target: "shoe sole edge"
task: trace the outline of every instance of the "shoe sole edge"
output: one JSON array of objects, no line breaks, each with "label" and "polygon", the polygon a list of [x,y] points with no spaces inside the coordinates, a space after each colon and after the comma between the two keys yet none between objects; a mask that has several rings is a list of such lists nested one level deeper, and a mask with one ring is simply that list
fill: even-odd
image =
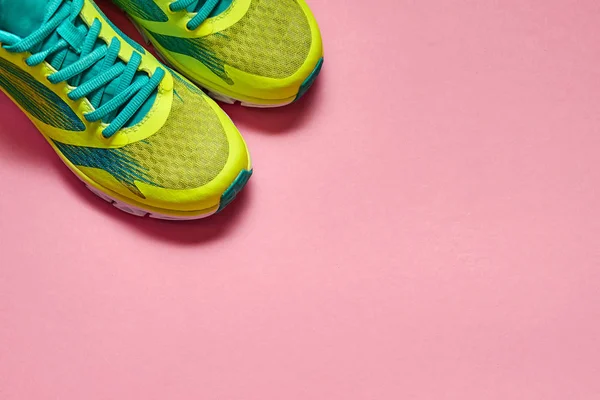
[{"label": "shoe sole edge", "polygon": [[185,216],[168,214],[168,210],[164,210],[164,213],[139,207],[127,202],[120,200],[82,180],[75,172],[75,174],[85,185],[90,191],[103,200],[109,203],[118,209],[124,212],[137,217],[146,217],[163,220],[174,221],[184,221],[204,219],[220,212],[233,202],[246,185],[253,173],[253,170],[247,170],[243,169],[232,183],[221,196],[219,204],[214,207],[211,207],[209,212],[197,211],[199,213],[195,215],[196,211],[185,211],[193,215]]}]

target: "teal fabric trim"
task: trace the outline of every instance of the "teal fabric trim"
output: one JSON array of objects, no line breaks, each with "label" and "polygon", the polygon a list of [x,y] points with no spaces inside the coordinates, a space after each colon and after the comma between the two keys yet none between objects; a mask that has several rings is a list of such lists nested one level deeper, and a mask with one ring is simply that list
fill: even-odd
[{"label": "teal fabric trim", "polygon": [[304,81],[299,90],[299,92],[295,100],[296,102],[305,95],[307,91],[311,88],[321,71],[323,64],[324,60],[322,57],[317,64],[315,68],[308,78]]},{"label": "teal fabric trim", "polygon": [[84,131],[86,128],[84,124],[68,105],[57,95],[33,77],[19,68],[15,65],[1,58],[0,59],[0,86],[26,111],[31,115],[40,121],[48,125],[65,130],[72,131]]},{"label": "teal fabric trim", "polygon": [[47,8],[48,0],[0,0],[0,30],[6,31],[19,37],[26,37],[39,28],[43,21]]},{"label": "teal fabric trim", "polygon": [[166,22],[169,20],[166,14],[151,0],[113,0],[113,2],[127,13],[141,19],[157,22]]},{"label": "teal fabric trim", "polygon": [[231,185],[229,187],[222,195],[220,201],[220,206],[217,212],[222,211],[226,206],[230,204],[243,189],[253,174],[253,170],[242,170]]}]

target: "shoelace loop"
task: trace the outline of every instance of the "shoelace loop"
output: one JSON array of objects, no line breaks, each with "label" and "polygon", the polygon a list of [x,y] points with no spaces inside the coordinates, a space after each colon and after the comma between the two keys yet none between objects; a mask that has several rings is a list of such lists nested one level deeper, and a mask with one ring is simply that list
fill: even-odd
[{"label": "shoelace loop", "polygon": [[195,12],[196,14],[187,24],[187,28],[190,30],[194,30],[198,28],[210,15],[216,7],[221,0],[206,0],[202,5],[200,0],[177,0],[169,4],[170,10],[174,12],[179,11],[185,10],[196,3],[196,8]]},{"label": "shoelace loop", "polygon": [[[15,53],[31,52],[31,56],[25,59],[27,65],[35,67],[53,56],[51,64],[56,71],[47,77],[52,84],[69,81],[69,85],[77,87],[67,95],[71,100],[75,101],[91,95],[89,100],[95,110],[84,115],[87,121],[93,122],[102,120],[109,125],[102,131],[104,138],[109,138],[123,128],[157,88],[165,74],[163,68],[157,68],[150,78],[147,74],[141,78],[134,79],[142,61],[142,56],[135,51],[126,65],[118,59],[121,43],[115,36],[109,45],[103,44],[96,46],[102,26],[98,19],[94,20],[90,27],[74,25],[84,5],[84,0],[50,0],[47,13],[41,26],[28,36],[22,39],[12,35],[1,35],[0,40],[6,44],[3,49]],[[101,104],[105,89],[114,79],[120,79],[113,98]],[[59,39],[52,47],[42,50],[38,50],[53,33],[58,33]],[[86,78],[84,83],[82,75],[91,68],[101,63],[101,71],[98,75]],[[78,60],[68,65],[63,65],[69,51],[80,55]],[[64,6],[70,2],[70,7]]]}]

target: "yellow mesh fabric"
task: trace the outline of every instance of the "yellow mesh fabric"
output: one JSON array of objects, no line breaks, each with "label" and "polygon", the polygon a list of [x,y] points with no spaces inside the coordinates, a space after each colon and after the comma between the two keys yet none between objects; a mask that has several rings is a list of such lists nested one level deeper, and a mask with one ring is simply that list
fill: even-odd
[{"label": "yellow mesh fabric", "polygon": [[309,53],[312,39],[310,27],[306,16],[296,0],[252,0],[250,7],[246,15],[237,23],[224,31],[206,37],[202,40],[215,52],[215,56],[226,64],[248,73],[271,78],[286,78],[294,74],[303,64]]},{"label": "yellow mesh fabric", "polygon": [[205,185],[214,179],[221,171],[225,165],[229,154],[229,147],[225,131],[217,115],[207,102],[203,93],[190,83],[173,72],[175,89],[171,114],[163,127],[155,134],[143,141],[126,146],[123,150],[143,169],[148,180],[154,185],[169,189],[192,189]]}]

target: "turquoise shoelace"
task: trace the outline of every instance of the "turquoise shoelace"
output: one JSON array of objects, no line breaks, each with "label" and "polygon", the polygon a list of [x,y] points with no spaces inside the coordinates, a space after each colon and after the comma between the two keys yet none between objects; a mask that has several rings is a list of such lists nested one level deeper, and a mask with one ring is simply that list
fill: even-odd
[{"label": "turquoise shoelace", "polygon": [[222,0],[207,0],[202,4],[202,0],[176,0],[170,4],[170,8],[173,12],[185,10],[192,6],[195,11],[196,15],[187,23],[187,28],[190,30],[194,30],[198,28],[210,15],[219,3]]},{"label": "turquoise shoelace", "polygon": [[[104,138],[109,138],[119,131],[154,93],[166,72],[158,67],[150,77],[145,74],[140,77],[138,71],[143,57],[135,51],[127,64],[118,59],[121,42],[119,38],[114,37],[109,45],[104,44],[98,45],[98,40],[102,25],[97,18],[89,28],[85,25],[76,26],[75,22],[83,8],[84,0],[50,0],[48,11],[40,28],[23,39],[11,34],[0,32],[0,39],[7,51],[15,53],[29,52],[33,54],[26,59],[26,64],[32,67],[52,58],[49,63],[57,72],[51,74],[46,78],[53,84],[69,81],[70,86],[77,87],[67,95],[73,101],[87,97],[95,110],[83,115],[90,122],[103,121],[109,125],[102,131]],[[106,87],[116,79],[120,79],[113,98],[101,104]],[[43,44],[56,32],[59,38],[55,44],[45,49]],[[79,60],[64,65],[66,57],[74,53],[79,56]],[[84,74],[92,68],[98,66],[98,74]]]}]

